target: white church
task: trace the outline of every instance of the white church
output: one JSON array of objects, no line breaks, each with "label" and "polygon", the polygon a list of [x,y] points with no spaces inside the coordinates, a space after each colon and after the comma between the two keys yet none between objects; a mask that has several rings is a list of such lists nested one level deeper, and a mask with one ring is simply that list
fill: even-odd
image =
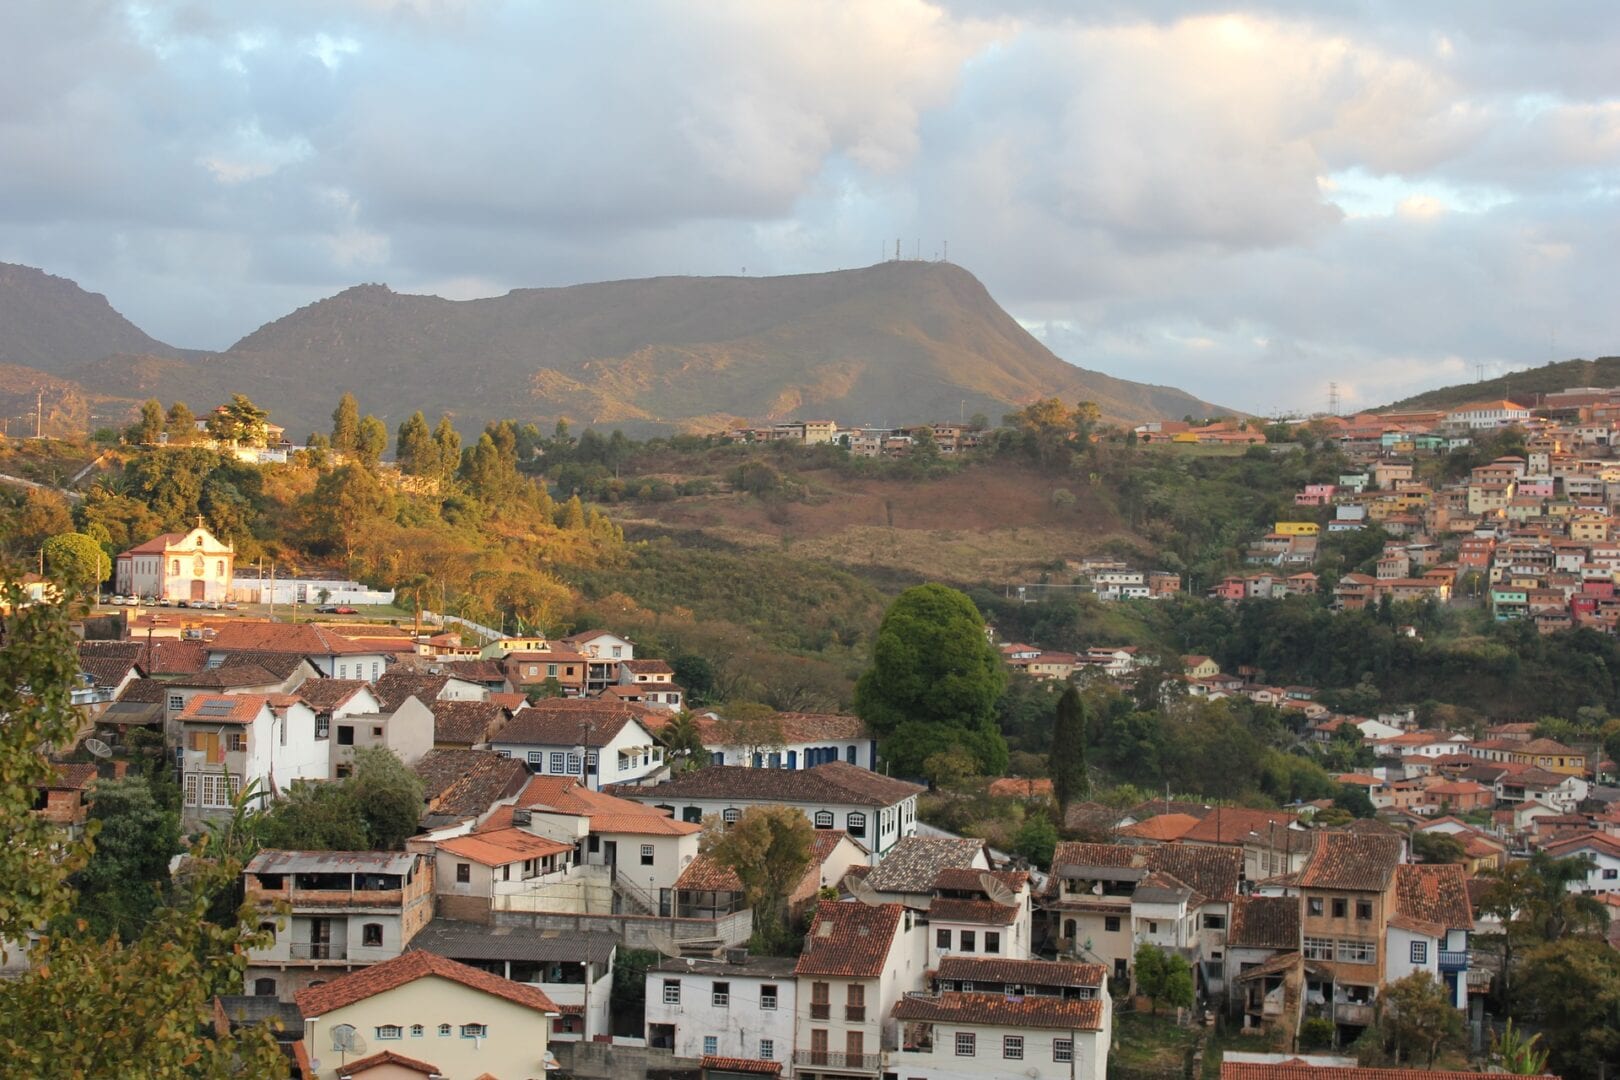
[{"label": "white church", "polygon": [[203,527],[199,516],[199,525],[188,533],[165,533],[120,554],[115,559],[114,589],[119,593],[157,599],[224,602],[229,600],[234,570],[234,545],[222,543]]}]

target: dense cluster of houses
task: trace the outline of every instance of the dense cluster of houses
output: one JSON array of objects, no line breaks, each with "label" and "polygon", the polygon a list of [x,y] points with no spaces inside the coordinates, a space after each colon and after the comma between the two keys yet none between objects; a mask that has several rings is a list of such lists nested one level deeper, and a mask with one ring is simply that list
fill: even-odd
[{"label": "dense cluster of houses", "polygon": [[838,445],[847,448],[854,457],[904,457],[924,438],[931,439],[940,454],[950,455],[977,449],[987,433],[983,427],[963,422],[946,422],[906,427],[844,427],[832,420],[802,420],[738,427],[725,432],[725,437],[737,442],[752,443],[786,442],[807,445]]},{"label": "dense cluster of houses", "polygon": [[[1373,573],[1344,574],[1334,589],[1333,606],[1352,611],[1383,600],[1448,602],[1463,585],[1487,598],[1497,620],[1532,619],[1544,633],[1581,625],[1613,632],[1620,610],[1615,588],[1620,571],[1620,533],[1613,510],[1620,497],[1620,463],[1614,456],[1616,418],[1620,416],[1620,390],[1576,388],[1542,396],[1535,410],[1509,401],[1482,401],[1447,410],[1374,414],[1328,418],[1335,439],[1361,470],[1338,477],[1336,483],[1308,483],[1293,500],[1312,520],[1282,521],[1246,548],[1246,561],[1269,570],[1226,577],[1210,593],[1229,601],[1317,592],[1314,566],[1320,535],[1380,526],[1390,535]],[[1504,456],[1438,486],[1415,475],[1419,458],[1470,446],[1479,432],[1515,424],[1526,432],[1525,456]]]}]

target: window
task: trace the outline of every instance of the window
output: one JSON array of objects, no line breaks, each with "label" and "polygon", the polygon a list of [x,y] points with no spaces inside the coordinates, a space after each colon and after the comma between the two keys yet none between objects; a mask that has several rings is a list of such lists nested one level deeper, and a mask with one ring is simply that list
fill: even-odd
[{"label": "window", "polygon": [[859,812],[852,812],[847,815],[846,824],[846,830],[852,838],[866,838],[866,815]]},{"label": "window", "polygon": [[451,1025],[446,1023],[438,1026],[438,1035],[441,1037],[447,1037],[451,1035],[452,1029]]},{"label": "window", "polygon": [[1202,924],[1204,929],[1209,930],[1224,930],[1226,927],[1226,919],[1224,915],[1220,914],[1211,914],[1207,913],[1202,916]]},{"label": "window", "polygon": [[737,822],[740,818],[740,811],[735,808],[726,808],[722,813],[722,819],[725,824],[732,824]]},{"label": "window", "polygon": [[381,947],[383,943],[383,928],[381,923],[365,923],[363,927],[363,945],[369,947]]},{"label": "window", "polygon": [[1332,917],[1336,919],[1342,919],[1347,917],[1348,905],[1346,898],[1332,898],[1331,905]]},{"label": "window", "polygon": [[1013,1036],[1009,1035],[1003,1037],[1003,1058],[1009,1060],[1022,1060],[1024,1056],[1024,1041],[1022,1036]]},{"label": "window", "polygon": [[718,1051],[718,1043],[717,1036],[708,1035],[703,1037],[703,1052],[705,1056],[716,1056]]},{"label": "window", "polygon": [[817,811],[814,816],[814,828],[818,829],[829,830],[834,827],[834,814],[830,811]]},{"label": "window", "polygon": [[[558,675],[558,665],[554,664],[547,664],[547,677],[554,678]],[[535,666],[531,664],[530,671],[530,675],[535,674]]]},{"label": "window", "polygon": [[1620,869],[1612,868],[1605,868],[1602,872],[1602,876],[1604,880],[1613,880],[1620,876]]},{"label": "window", "polygon": [[543,766],[544,758],[543,752],[537,751],[529,751],[526,755],[526,759],[529,766],[538,772]]},{"label": "window", "polygon": [[955,1038],[955,1056],[973,1057],[976,1053],[976,1034],[969,1032],[957,1032]]},{"label": "window", "polygon": [[470,864],[462,862],[456,864],[456,883],[470,883]]},{"label": "window", "polygon": [[[1105,916],[1105,930],[1108,932],[1118,932],[1121,927],[1121,918],[1118,916]],[[1073,936],[1072,929],[1069,936]]]},{"label": "window", "polygon": [[848,986],[846,993],[846,1020],[853,1021],[864,1021],[866,1017],[865,1008],[865,985],[857,983]]},{"label": "window", "polygon": [[[226,750],[230,752],[242,752],[246,750],[246,736],[240,732],[228,732],[226,736]],[[281,744],[285,745],[285,726],[283,727]]]},{"label": "window", "polygon": [[487,1038],[487,1025],[480,1023],[469,1023],[461,1025],[460,1034],[462,1038]]},{"label": "window", "polygon": [[1054,1062],[1069,1062],[1073,1060],[1073,1046],[1072,1039],[1053,1039],[1052,1046],[1052,1056]]},{"label": "window", "polygon": [[770,1039],[760,1039],[758,1045],[758,1055],[759,1059],[767,1061],[774,1060],[774,1040]]},{"label": "window", "polygon": [[344,746],[351,746],[355,745],[354,729],[352,725],[340,725],[337,730],[337,744]]},{"label": "window", "polygon": [[183,695],[170,695],[168,699],[168,708],[170,712],[178,712],[183,711],[185,704],[185,699]]},{"label": "window", "polygon": [[1324,912],[1324,906],[1322,898],[1316,897],[1307,898],[1307,911],[1308,915],[1318,917],[1322,916]]},{"label": "window", "polygon": [[379,662],[373,661],[371,665],[371,681],[375,682],[379,674]]},{"label": "window", "polygon": [[257,996],[275,996],[276,992],[276,980],[273,978],[260,978],[255,980],[254,985],[254,994]]},{"label": "window", "polygon": [[813,982],[811,1000],[811,1018],[815,1020],[824,1020],[830,1017],[830,991],[829,984],[822,982]]},{"label": "window", "polygon": [[1410,944],[1410,962],[1415,965],[1427,965],[1427,959],[1428,943],[1424,941],[1412,941]]},{"label": "window", "polygon": [[1375,963],[1376,947],[1372,941],[1355,939],[1339,939],[1337,943],[1336,960],[1340,962],[1367,963]]},{"label": "window", "polygon": [[376,1028],[376,1037],[380,1040],[396,1040],[402,1038],[402,1030],[399,1025],[381,1025]]},{"label": "window", "polygon": [[347,664],[338,664],[338,678],[347,678]]},{"label": "window", "polygon": [[1332,939],[1305,936],[1303,940],[1303,955],[1305,959],[1322,960],[1332,960],[1334,943]]},{"label": "window", "polygon": [[410,1029],[410,1034],[412,1038],[421,1038],[425,1033],[425,1029],[423,1025],[419,1024],[413,1024]]},{"label": "window", "polygon": [[712,986],[711,997],[711,1002],[714,1007],[729,1007],[729,982],[716,981]]},{"label": "window", "polygon": [[1357,920],[1366,921],[1372,919],[1372,904],[1370,900],[1357,899],[1356,904],[1356,916]]},{"label": "window", "polygon": [[567,773],[571,776],[580,774],[581,769],[581,758],[579,754],[575,753],[567,753]]},{"label": "window", "polygon": [[1148,926],[1150,934],[1156,934],[1158,931],[1158,926],[1156,921],[1149,921]]},{"label": "window", "polygon": [[986,931],[984,937],[984,952],[988,954],[999,954],[1000,950],[1000,933],[993,931]]},{"label": "window", "polygon": [[857,763],[857,748],[852,745],[846,747],[846,763],[853,765]]},{"label": "window", "polygon": [[938,929],[936,932],[936,947],[940,949],[947,950],[951,947],[951,931],[948,929]]},{"label": "window", "polygon": [[975,931],[970,931],[964,930],[960,932],[960,949],[964,952],[972,952],[976,951],[977,945],[977,935]]},{"label": "window", "polygon": [[762,1011],[775,1011],[778,1006],[778,986],[766,984],[761,986],[759,1004]]},{"label": "window", "polygon": [[614,645],[616,646],[612,646],[612,656],[619,659],[622,655],[622,646]]},{"label": "window", "polygon": [[681,984],[679,980],[663,980],[662,1000],[665,1005],[679,1005],[681,1000]]},{"label": "window", "polygon": [[644,866],[650,866],[654,865],[654,845],[650,844],[644,844],[640,846],[640,864]]},{"label": "window", "polygon": [[316,719],[315,734],[315,739],[322,740],[329,738],[330,724],[330,715],[317,715]]},{"label": "window", "polygon": [[587,771],[591,774],[595,774],[597,770],[598,760],[597,751],[591,750],[586,752],[585,758]]},{"label": "window", "polygon": [[560,775],[565,774],[565,764],[566,756],[564,752],[554,752],[550,753],[550,772],[555,775]]},{"label": "window", "polygon": [[198,804],[199,778],[196,772],[187,772],[184,777],[184,801],[186,805],[194,806]]}]

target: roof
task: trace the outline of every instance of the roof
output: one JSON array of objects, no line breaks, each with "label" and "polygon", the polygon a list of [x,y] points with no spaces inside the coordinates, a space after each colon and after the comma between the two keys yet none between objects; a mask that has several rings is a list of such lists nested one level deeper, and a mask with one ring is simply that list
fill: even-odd
[{"label": "roof", "polygon": [[426,950],[413,950],[394,958],[339,977],[328,983],[309,987],[295,994],[295,1002],[306,1019],[314,1019],[425,977],[441,978],[543,1013],[557,1013],[557,1007],[545,994],[529,985],[508,980],[436,955]]},{"label": "roof", "polygon": [[612,934],[503,925],[493,926],[437,918],[418,931],[408,944],[407,949],[421,949],[455,960],[511,960],[557,962],[605,962],[618,946],[618,937]]},{"label": "roof", "polygon": [[804,948],[795,967],[795,975],[821,975],[855,977],[878,977],[885,968],[890,947],[906,909],[900,904],[869,905],[858,902],[820,901]]},{"label": "roof", "polygon": [[505,714],[504,707],[493,702],[470,700],[435,700],[428,704],[434,718],[434,743],[474,744],[484,742],[490,732]]},{"label": "roof", "polygon": [[1106,965],[1098,963],[1077,963],[1037,960],[1018,960],[949,954],[941,957],[935,975],[939,979],[980,983],[1016,983],[1028,986],[1101,987],[1106,981],[1109,970]]},{"label": "roof", "polygon": [[530,777],[513,807],[498,807],[485,822],[483,828],[495,828],[512,824],[512,809],[530,809],[570,814],[589,818],[591,832],[648,835],[686,835],[701,831],[702,826],[698,823],[675,820],[663,810],[583,787],[575,777],[537,776]]},{"label": "roof", "polygon": [[700,854],[689,864],[676,881],[674,886],[677,890],[725,892],[742,892],[745,888],[733,869],[717,863],[711,856]]},{"label": "roof", "polygon": [[1247,896],[1234,899],[1227,941],[1228,947],[1295,949],[1299,947],[1301,925],[1299,900],[1294,897]]},{"label": "roof", "polygon": [[1157,841],[1169,841],[1182,837],[1198,824],[1200,819],[1189,815],[1177,813],[1169,813],[1155,816],[1120,829],[1121,835]]},{"label": "roof", "polygon": [[184,540],[188,534],[184,532],[160,534],[142,543],[120,553],[119,557],[136,555],[159,554],[164,554],[172,547]]},{"label": "roof", "polygon": [[382,705],[383,711],[391,713],[397,710],[408,697],[414,696],[425,704],[436,700],[451,677],[445,674],[423,674],[410,670],[389,669],[382,674],[373,685],[373,691]]},{"label": "roof", "polygon": [[705,1071],[711,1071],[775,1076],[781,1074],[782,1062],[759,1059],[750,1059],[705,1055],[700,1059],[700,1068]]},{"label": "roof", "polygon": [[1352,890],[1357,891],[1383,891],[1401,860],[1402,844],[1398,837],[1344,832],[1323,832],[1318,837],[1315,851],[1302,872],[1300,882],[1302,887]]},{"label": "roof", "polygon": [[673,675],[673,669],[669,663],[661,659],[633,659],[621,661],[620,667],[633,673],[648,674],[668,674]]},{"label": "roof", "polygon": [[1448,929],[1469,929],[1475,924],[1468,894],[1466,874],[1460,864],[1403,864],[1396,867],[1395,905],[1397,916],[1419,925],[1406,927],[1420,929],[1439,937]]},{"label": "roof", "polygon": [[543,700],[517,713],[501,732],[500,741],[505,743],[535,745],[600,747],[607,745],[631,720],[643,724],[649,710],[637,705],[611,699],[552,698]]},{"label": "roof", "polygon": [[58,763],[53,765],[53,778],[41,785],[44,789],[68,791],[85,789],[98,778],[98,768],[93,764]]},{"label": "roof", "polygon": [[268,695],[248,694],[225,695],[199,694],[187,701],[184,709],[177,718],[182,722],[234,724],[251,724],[270,704]]},{"label": "roof", "polygon": [[1025,871],[988,871],[971,868],[952,867],[941,870],[934,881],[934,887],[939,890],[984,893],[982,877],[988,874],[1016,892],[1029,885],[1030,875]]},{"label": "roof", "polygon": [[1031,779],[1010,777],[991,780],[987,793],[993,797],[1015,797],[1029,799],[1040,797],[1050,797],[1054,794],[1052,780],[1045,778]]},{"label": "roof", "polygon": [[1218,807],[1205,815],[1197,825],[1183,834],[1182,839],[1187,842],[1213,844],[1241,844],[1247,841],[1251,832],[1264,836],[1274,830],[1278,832],[1297,821],[1297,815],[1288,812],[1237,807]]},{"label": "roof", "polygon": [[322,656],[368,654],[381,651],[372,646],[359,644],[325,627],[309,623],[292,624],[275,622],[242,621],[227,623],[219,627],[215,637],[206,644],[209,652],[230,652],[255,651]]},{"label": "roof", "polygon": [[985,841],[972,838],[937,838],[910,836],[900,839],[885,855],[865,880],[875,891],[889,893],[927,893],[933,889],[941,871],[950,868],[970,868],[981,855],[988,866]]},{"label": "roof", "polygon": [[930,922],[955,922],[988,925],[1010,925],[1019,919],[1021,907],[1004,905],[991,900],[943,898],[936,898],[931,901],[928,911]]},{"label": "roof", "polygon": [[285,678],[253,662],[242,662],[236,664],[224,665],[194,673],[188,673],[170,681],[170,685],[182,688],[227,690],[248,687],[269,687],[283,682]]},{"label": "roof", "polygon": [[118,703],[165,705],[167,695],[165,682],[150,678],[135,679],[123,688],[117,699]]},{"label": "roof", "polygon": [[1056,847],[1052,864],[1054,878],[1063,876],[1085,878],[1088,872],[1113,869],[1118,880],[1143,880],[1155,872],[1166,873],[1197,891],[1205,899],[1229,901],[1236,897],[1242,872],[1243,856],[1241,850],[1212,846],[1177,844],[1139,846],[1064,842]]},{"label": "roof", "polygon": [[410,872],[419,857],[415,853],[384,851],[312,851],[265,849],[258,852],[244,868],[244,872],[256,874],[278,874],[303,872],[320,873],[364,873],[404,875]]},{"label": "roof", "polygon": [[436,1065],[396,1053],[390,1050],[385,1050],[349,1063],[341,1067],[338,1074],[342,1078],[357,1076],[374,1068],[385,1066],[397,1067],[420,1073],[428,1077],[436,1077],[442,1075],[441,1071]]},{"label": "roof", "polygon": [[1333,1066],[1311,1065],[1299,1058],[1278,1063],[1267,1063],[1222,1061],[1220,1069],[1221,1080],[1479,1080],[1480,1074],[1475,1072],[1436,1070],[1368,1068],[1356,1066]]},{"label": "roof", "polygon": [[[711,766],[679,775],[658,785],[626,791],[626,797],[662,801],[673,797],[692,799],[728,799],[782,803],[844,804],[882,807],[896,804],[925,790],[922,786],[881,775],[845,762],[827,762],[807,770],[759,769],[740,766]],[[511,724],[516,724],[533,709],[522,712]]]},{"label": "roof", "polygon": [[491,751],[459,749],[437,749],[429,751],[411,767],[423,781],[429,815],[453,819],[484,814],[496,801],[517,794],[529,774],[526,766],[520,761],[502,757]]},{"label": "roof", "polygon": [[217,666],[221,670],[240,665],[251,665],[268,672],[280,680],[284,680],[292,676],[305,661],[304,655],[296,653],[287,653],[264,651],[245,651],[226,654]]},{"label": "roof", "polygon": [[[792,978],[797,961],[797,957],[779,957],[748,954],[738,963],[727,959],[703,960],[699,969],[702,974],[750,976],[769,979]],[[687,958],[664,958],[648,970],[655,971],[692,973],[693,969]]]},{"label": "roof", "polygon": [[1560,856],[1585,849],[1590,849],[1601,853],[1620,858],[1620,841],[1604,833],[1591,832],[1566,837],[1544,844],[1542,848],[1550,854]]},{"label": "roof", "polygon": [[572,851],[572,845],[550,840],[518,828],[508,827],[451,838],[438,843],[438,850],[488,866],[497,866]]},{"label": "roof", "polygon": [[363,689],[370,685],[363,679],[343,679],[309,678],[299,685],[295,692],[316,712],[327,713],[344,705]]},{"label": "roof", "polygon": [[117,687],[137,666],[135,654],[123,655],[83,651],[82,642],[79,657],[79,667],[81,671],[90,676],[97,685],[103,687]]},{"label": "roof", "polygon": [[932,996],[907,995],[896,1004],[893,1014],[897,1020],[947,1022],[1012,1027],[1027,1027],[1093,1031],[1102,1029],[1103,1003],[1101,998],[1073,999],[1033,996],[1014,999],[1002,994],[948,992]]}]

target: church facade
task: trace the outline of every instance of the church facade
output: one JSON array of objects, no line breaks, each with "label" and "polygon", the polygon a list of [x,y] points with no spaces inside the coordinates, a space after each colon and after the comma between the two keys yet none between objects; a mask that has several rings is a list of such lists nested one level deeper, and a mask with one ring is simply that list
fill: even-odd
[{"label": "church facade", "polygon": [[118,593],[158,599],[225,602],[229,599],[234,571],[234,545],[222,543],[199,523],[198,527],[186,533],[165,533],[122,553],[115,559],[114,588]]}]

